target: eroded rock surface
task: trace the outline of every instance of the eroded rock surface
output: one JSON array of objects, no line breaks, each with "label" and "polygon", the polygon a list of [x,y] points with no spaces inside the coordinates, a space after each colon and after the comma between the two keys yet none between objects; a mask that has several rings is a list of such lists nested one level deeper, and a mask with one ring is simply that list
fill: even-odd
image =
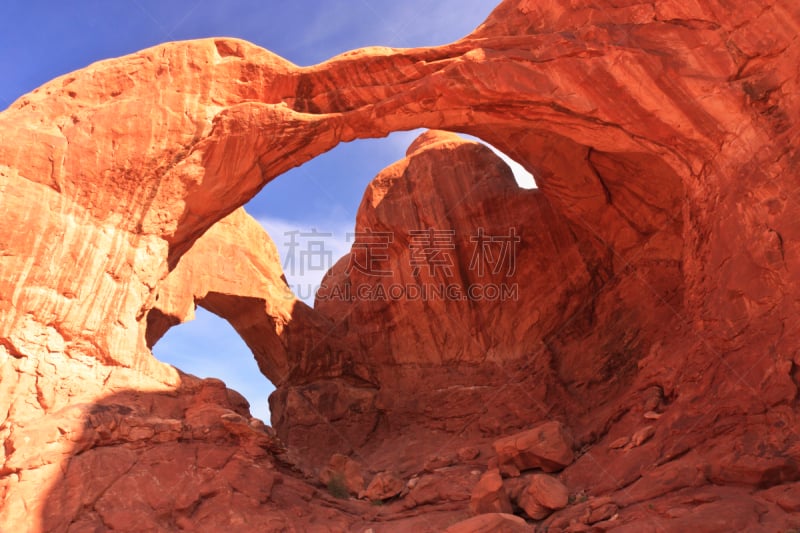
[{"label": "eroded rock surface", "polygon": [[[447,46],[412,50],[364,49],[304,69],[240,40],[212,39],[163,45],[58,78],[12,104],[0,117],[0,432],[0,529],[64,531],[216,528],[231,531],[299,529],[464,531],[522,522],[499,514],[468,519],[471,492],[495,457],[491,443],[551,422],[569,430],[573,456],[558,476],[570,493],[565,509],[545,508],[540,527],[686,531],[783,530],[800,527],[796,516],[800,453],[797,388],[800,381],[798,176],[800,125],[800,6],[790,0],[734,6],[715,0],[700,4],[506,0],[475,33]],[[518,190],[506,166],[485,147],[439,131],[427,133],[370,185],[358,214],[359,244],[330,273],[314,310],[287,295],[270,239],[239,208],[274,177],[344,141],[418,127],[471,133],[490,142],[536,173],[539,191]],[[230,320],[252,349],[262,371],[279,387],[271,399],[277,434],[250,418],[243,398],[213,380],[197,380],[155,360],[148,349],[169,326],[189,318],[197,303]],[[319,481],[320,471],[337,452],[363,466],[365,479],[389,470],[407,485],[382,505],[334,498]],[[490,283],[517,284],[516,299],[332,297],[334,287],[442,284],[462,289]],[[475,244],[488,235],[515,242],[515,269],[476,271]],[[367,230],[394,235],[382,252],[389,277],[348,268],[367,243]],[[418,249],[420,231],[445,231],[448,262]],[[539,465],[512,463],[503,482],[518,491]]]}]

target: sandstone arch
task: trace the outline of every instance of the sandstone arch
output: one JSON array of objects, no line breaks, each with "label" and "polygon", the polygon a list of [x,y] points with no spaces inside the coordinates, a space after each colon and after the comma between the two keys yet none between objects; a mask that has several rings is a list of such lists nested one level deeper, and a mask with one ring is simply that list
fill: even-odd
[{"label": "sandstone arch", "polygon": [[[534,375],[517,352],[512,387],[546,395],[516,404],[502,396],[511,419],[505,426],[479,428],[489,434],[541,418],[568,415],[579,442],[597,452],[565,473],[566,481],[606,495],[631,484],[644,468],[653,474],[618,501],[622,506],[652,497],[663,459],[684,461],[704,476],[680,483],[745,484],[759,491],[797,480],[796,402],[798,378],[797,207],[794,201],[800,97],[798,72],[800,12],[789,0],[731,10],[720,1],[688,7],[665,0],[651,4],[505,1],[474,34],[448,46],[411,50],[369,49],[345,54],[315,67],[299,68],[247,43],[226,38],[167,44],[65,76],[20,99],[0,116],[0,150],[0,211],[5,219],[0,243],[0,337],[2,469],[10,495],[21,486],[20,473],[46,478],[73,442],[62,432],[34,457],[23,449],[24,440],[58,429],[54,415],[123,388],[195,395],[199,386],[153,359],[147,348],[147,330],[156,338],[165,317],[183,318],[184,303],[170,308],[157,299],[190,252],[226,217],[243,217],[235,210],[276,175],[344,141],[418,127],[462,131],[487,140],[540,175],[541,199],[590,275],[582,285],[596,305],[559,334],[543,337],[548,373]],[[353,435],[377,428],[391,436],[392,424],[379,426],[380,417],[393,410],[415,414],[450,437],[458,429],[407,402],[398,408],[377,390],[382,370],[348,342],[349,329],[331,337],[325,318],[295,303],[287,308],[239,286],[230,291],[266,309],[266,317],[288,317],[301,328],[292,349],[277,319],[252,335],[268,345],[261,369],[287,381],[285,404],[307,392],[350,398],[336,409],[361,411]],[[632,424],[642,395],[656,388],[656,406],[675,406],[659,420],[652,446],[620,460],[599,443]],[[191,277],[192,297],[222,311],[233,303],[214,285],[226,280],[198,281]],[[279,279],[266,267],[260,291],[279,291]],[[314,349],[320,326],[325,333],[322,354],[308,359],[308,342]],[[603,343],[576,334],[587,327],[604,332]],[[450,396],[439,388],[425,399],[443,406]],[[610,480],[595,464],[613,465],[619,475]],[[8,517],[26,507],[16,500],[3,508]],[[779,522],[785,504],[768,507]],[[761,513],[742,510],[742,525]],[[637,301],[650,289],[652,309]],[[615,357],[595,356],[585,348],[593,346]],[[634,504],[628,517],[642,518]]]}]

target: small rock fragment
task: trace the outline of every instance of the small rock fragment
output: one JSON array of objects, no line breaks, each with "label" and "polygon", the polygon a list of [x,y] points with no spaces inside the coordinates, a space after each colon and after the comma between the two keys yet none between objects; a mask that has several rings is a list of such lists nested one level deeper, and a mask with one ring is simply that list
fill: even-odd
[{"label": "small rock fragment", "polygon": [[406,486],[404,481],[398,476],[391,472],[381,472],[374,477],[368,486],[366,490],[359,494],[359,497],[366,498],[372,501],[383,501],[394,497],[400,494]]},{"label": "small rock fragment", "polygon": [[549,509],[554,510],[562,509],[568,504],[569,498],[569,489],[559,480],[555,477],[543,474],[537,474],[532,476],[525,492],[532,496],[543,506]]},{"label": "small rock fragment", "polygon": [[523,510],[526,515],[532,519],[537,520],[541,520],[548,517],[553,511],[540,504],[535,498],[527,493],[528,492],[524,490],[518,502],[519,507]]},{"label": "small rock fragment", "polygon": [[473,489],[470,501],[470,510],[473,514],[498,513],[512,513],[512,509],[510,501],[504,487],[502,478],[498,470],[490,470],[483,474],[478,482]]},{"label": "small rock fragment", "polygon": [[609,448],[612,449],[618,449],[622,448],[627,445],[630,441],[630,439],[628,436],[624,436],[617,439],[616,439],[609,444]]},{"label": "small rock fragment", "polygon": [[460,462],[465,462],[473,460],[479,457],[480,451],[477,447],[472,446],[468,447],[464,447],[458,450],[457,455]]},{"label": "small rock fragment", "polygon": [[508,478],[515,478],[520,476],[520,471],[515,465],[511,464],[503,464],[499,465],[499,469],[502,476]]},{"label": "small rock fragment", "polygon": [[552,421],[543,423],[529,430],[497,440],[492,444],[498,456],[500,464],[512,464],[521,471],[539,467],[546,472],[554,472],[562,469],[572,463],[574,456],[572,448],[573,441],[567,430],[560,422]]},{"label": "small rock fragment", "polygon": [[640,446],[654,436],[655,432],[655,426],[645,426],[634,433],[632,437],[629,444],[627,445],[627,449],[634,448]]},{"label": "small rock fragment", "polygon": [[323,484],[327,485],[332,492],[337,492],[343,489],[348,493],[354,495],[359,495],[364,489],[364,479],[361,466],[358,462],[348,457],[338,454],[334,454],[331,458],[327,467],[323,469],[320,475],[320,480]]},{"label": "small rock fragment", "polygon": [[524,519],[511,514],[501,513],[492,513],[479,515],[464,521],[456,523],[445,530],[445,533],[493,533],[497,532],[510,533],[530,533],[534,531],[534,528],[526,523]]}]

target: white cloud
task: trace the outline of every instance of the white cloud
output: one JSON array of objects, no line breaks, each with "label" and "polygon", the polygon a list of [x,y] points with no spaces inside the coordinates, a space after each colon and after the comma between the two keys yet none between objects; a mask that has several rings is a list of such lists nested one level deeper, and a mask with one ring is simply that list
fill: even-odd
[{"label": "white cloud", "polygon": [[392,133],[384,139],[380,140],[380,142],[385,142],[393,147],[398,153],[398,160],[403,158],[407,150],[414,140],[426,131],[428,129],[422,128],[412,130],[392,132]]},{"label": "white cloud", "polygon": [[280,254],[284,273],[291,288],[298,298],[313,306],[316,290],[325,274],[340,258],[349,253],[355,224],[353,220],[332,220],[316,223],[261,216],[258,221],[274,241]]}]

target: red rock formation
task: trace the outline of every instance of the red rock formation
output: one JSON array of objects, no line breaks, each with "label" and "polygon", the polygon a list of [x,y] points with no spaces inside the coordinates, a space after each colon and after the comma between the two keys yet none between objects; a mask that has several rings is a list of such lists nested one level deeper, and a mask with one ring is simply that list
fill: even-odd
[{"label": "red rock formation", "polygon": [[[296,358],[302,354],[304,346],[313,346],[319,342],[324,332],[330,329],[331,323],[312,311],[291,292],[284,277],[277,249],[260,224],[239,208],[210,228],[180,260],[177,265],[159,285],[153,308],[148,312],[146,333],[148,346],[153,346],[170,327],[194,318],[195,305],[199,305],[227,319],[251,348],[262,372],[278,387],[288,381],[290,373],[301,363]],[[294,321],[292,328],[286,327]]]},{"label": "red rock formation", "polygon": [[[152,529],[198,528],[245,530],[320,526],[336,530],[382,527],[442,530],[463,519],[493,441],[555,419],[573,434],[576,460],[559,475],[574,503],[549,515],[543,526],[720,531],[799,528],[795,499],[800,478],[797,399],[799,378],[797,179],[800,102],[800,7],[792,0],[733,6],[719,0],[704,3],[505,0],[475,33],[452,45],[416,50],[364,49],[303,69],[242,41],[217,39],[163,45],[56,79],[14,103],[0,118],[0,334],[0,528],[13,530]],[[451,279],[463,289],[476,281],[469,248],[477,223],[499,237],[511,226],[520,238],[516,275],[520,298],[502,302],[320,299],[317,311],[286,299],[270,242],[237,209],[273,177],[344,141],[417,126],[472,133],[499,147],[536,174],[540,191],[519,191],[504,166],[485,148],[440,133],[426,135],[370,186],[359,214],[358,227],[399,232],[429,228],[453,231],[452,272],[427,271],[433,259],[397,236],[385,251],[396,283]],[[172,323],[188,318],[196,301],[231,321],[253,350],[263,372],[281,386],[272,399],[277,431],[289,448],[285,459],[313,474],[336,452],[350,454],[370,473],[396,471],[407,487],[383,506],[336,500],[276,459],[281,443],[247,415],[245,402],[217,382],[196,380],[154,360],[148,348]],[[329,287],[373,281],[341,262],[328,277]],[[242,269],[208,278],[202,263],[232,260]],[[510,520],[493,514],[455,530],[475,530]],[[456,452],[468,444],[482,453],[466,461]],[[182,490],[145,491],[154,484]]]}]

